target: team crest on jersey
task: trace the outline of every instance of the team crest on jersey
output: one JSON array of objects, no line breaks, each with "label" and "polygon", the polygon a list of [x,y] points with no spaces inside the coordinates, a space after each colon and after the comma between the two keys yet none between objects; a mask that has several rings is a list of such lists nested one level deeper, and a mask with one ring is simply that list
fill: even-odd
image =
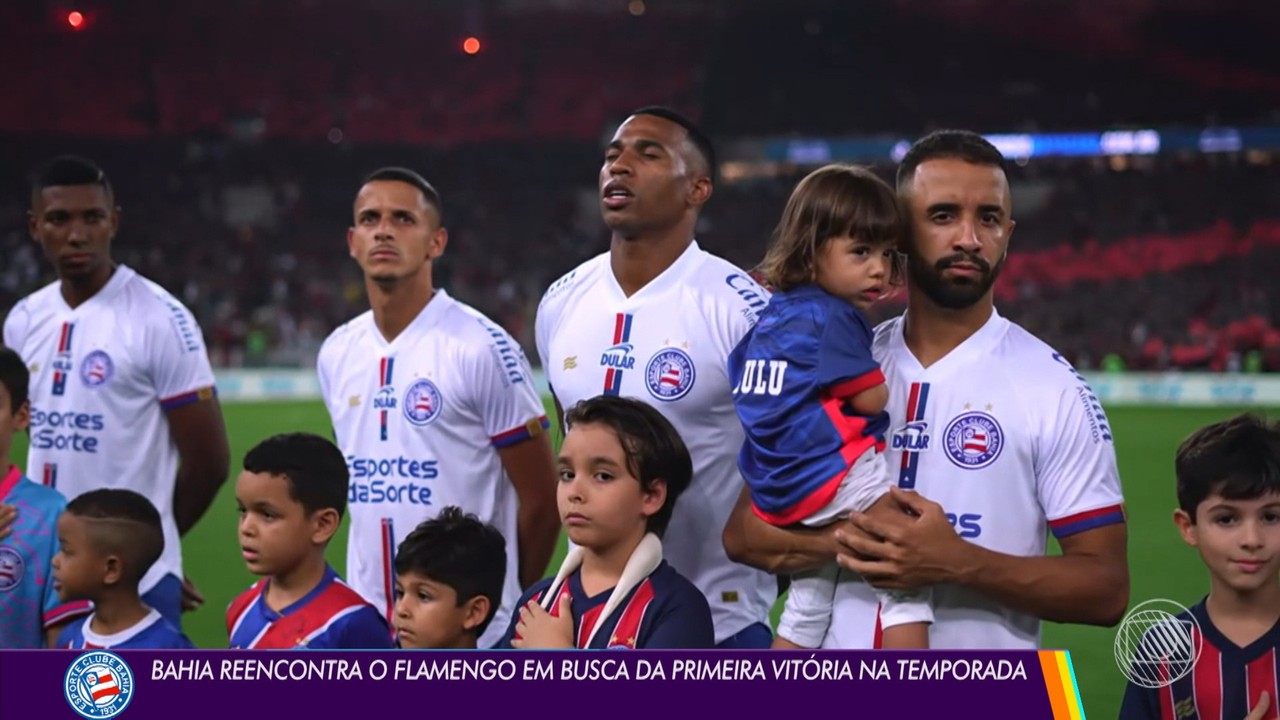
[{"label": "team crest on jersey", "polygon": [[25,564],[20,554],[8,546],[0,546],[0,591],[10,591],[21,583],[25,573]]},{"label": "team crest on jersey", "polygon": [[414,425],[423,426],[431,422],[438,417],[442,408],[442,398],[436,386],[429,379],[421,378],[413,383],[405,393],[403,404],[404,413],[407,420]]},{"label": "team crest on jersey", "polygon": [[951,461],[960,468],[974,470],[989,466],[998,458],[1003,448],[1004,439],[1002,430],[995,418],[985,412],[966,412],[955,418],[948,426],[944,434],[946,452]]},{"label": "team crest on jersey", "polygon": [[134,679],[132,671],[120,656],[110,652],[97,650],[85,653],[75,660],[68,669],[64,679],[64,695],[71,708],[82,717],[97,720],[114,717],[122,712],[130,703],[134,689]]},{"label": "team crest on jersey", "polygon": [[105,351],[95,350],[87,355],[81,363],[80,373],[83,383],[90,388],[95,388],[103,385],[109,381],[114,371],[114,364],[110,357]]},{"label": "team crest on jersey", "polygon": [[674,401],[686,395],[694,384],[696,372],[691,357],[680,348],[667,348],[658,352],[650,359],[645,372],[646,387],[655,398],[665,401]]}]

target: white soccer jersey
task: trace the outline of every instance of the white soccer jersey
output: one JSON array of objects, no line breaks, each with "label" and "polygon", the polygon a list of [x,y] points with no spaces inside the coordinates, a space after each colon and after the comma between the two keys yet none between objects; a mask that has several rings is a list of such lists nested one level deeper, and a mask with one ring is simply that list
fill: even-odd
[{"label": "white soccer jersey", "polygon": [[566,411],[576,403],[605,393],[641,399],[656,407],[677,429],[692,455],[694,475],[692,486],[679,498],[664,538],[665,555],[671,564],[705,594],[712,609],[718,643],[754,623],[765,622],[776,595],[777,581],[770,575],[729,560],[723,548],[722,529],[744,486],[736,461],[745,436],[732,401],[726,363],[729,354],[753,324],[768,295],[740,269],[692,244],[667,270],[631,297],[626,297],[611,270],[608,252],[588,261],[550,286],[540,304],[536,326],[538,351],[553,392]]},{"label": "white soccer jersey", "polygon": [[165,544],[163,555],[142,580],[140,592],[147,593],[168,573],[183,578],[180,540],[172,508],[179,460],[165,411],[213,394],[215,382],[200,328],[188,309],[164,289],[120,264],[104,287],[90,299],[73,309],[66,304],[57,281],[35,292],[14,306],[4,325],[4,344],[18,352],[31,369],[31,416],[27,476],[56,488],[70,500],[89,490],[105,487],[131,489],[147,497],[161,514]]},{"label": "white soccer jersey", "polygon": [[[1049,530],[1059,538],[1124,520],[1122,495],[1111,432],[1105,413],[1087,383],[1058,353],[1028,332],[995,313],[981,329],[932,366],[923,369],[903,341],[904,317],[878,326],[873,351],[883,368],[890,394],[891,437],[885,457],[898,484],[942,505],[960,537],[994,551],[1019,556],[1044,555]],[[1006,608],[973,591],[958,586],[946,585],[934,588],[935,620],[931,630],[931,648],[1034,649],[1040,644],[1040,620]],[[866,584],[857,579],[839,584],[833,621],[824,647],[869,648],[878,646],[877,599]]]},{"label": "white soccer jersey", "polygon": [[507,629],[514,604],[520,596],[516,493],[496,451],[544,431],[548,421],[523,352],[508,333],[478,312],[440,290],[398,338],[388,343],[376,326],[370,310],[332,332],[317,357],[319,381],[338,441],[350,468],[347,582],[390,618],[394,600],[394,556],[401,540],[422,522],[436,516],[445,506],[455,505],[498,529],[507,541],[507,567],[501,606],[479,642],[481,647],[493,646]]}]

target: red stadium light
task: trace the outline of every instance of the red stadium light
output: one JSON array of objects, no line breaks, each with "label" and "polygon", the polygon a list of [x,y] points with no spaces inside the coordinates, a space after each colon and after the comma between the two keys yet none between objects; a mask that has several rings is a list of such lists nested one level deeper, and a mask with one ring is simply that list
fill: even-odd
[{"label": "red stadium light", "polygon": [[472,36],[465,39],[463,43],[463,49],[466,54],[470,55],[474,55],[480,52],[481,44],[478,38]]},{"label": "red stadium light", "polygon": [[85,17],[81,12],[76,11],[72,11],[67,14],[66,19],[68,25],[75,30],[79,30],[84,27]]}]

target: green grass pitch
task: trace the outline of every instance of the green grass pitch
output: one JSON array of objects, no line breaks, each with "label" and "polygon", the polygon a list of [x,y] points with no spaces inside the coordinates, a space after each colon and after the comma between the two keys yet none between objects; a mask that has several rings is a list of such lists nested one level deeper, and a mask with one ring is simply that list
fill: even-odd
[{"label": "green grass pitch", "polygon": [[[1116,407],[1109,410],[1128,507],[1132,588],[1131,605],[1153,598],[1168,598],[1189,606],[1207,591],[1207,575],[1195,554],[1178,539],[1170,517],[1175,504],[1172,474],[1173,453],[1179,441],[1197,427],[1229,416],[1235,409],[1149,408]],[[198,646],[208,648],[226,647],[224,611],[231,599],[253,581],[238,555],[233,483],[226,484],[210,511],[183,542],[186,571],[205,595],[207,604],[184,618],[184,629]],[[1112,653],[1113,629],[1046,624],[1044,647],[1070,649],[1087,715],[1097,718],[1116,717],[1124,683]],[[225,415],[230,434],[234,477],[245,452],[256,442],[279,431],[306,430],[329,436],[329,422],[320,402],[273,402],[225,405]],[[341,571],[345,566],[345,530],[329,548],[330,561]],[[21,436],[12,457],[25,458]]]}]

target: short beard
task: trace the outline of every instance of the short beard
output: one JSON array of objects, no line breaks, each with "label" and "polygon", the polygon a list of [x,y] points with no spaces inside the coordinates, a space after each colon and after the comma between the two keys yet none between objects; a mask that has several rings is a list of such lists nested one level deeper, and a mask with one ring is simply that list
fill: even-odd
[{"label": "short beard", "polygon": [[[964,310],[977,304],[991,289],[1000,274],[1004,261],[1003,257],[993,266],[977,254],[956,253],[940,260],[931,266],[914,253],[908,257],[908,275],[910,283],[921,290],[930,300],[940,307],[950,310]],[[961,262],[976,265],[982,273],[977,280],[964,279],[950,280],[942,275],[946,269]]]},{"label": "short beard", "polygon": [[395,285],[402,279],[393,273],[383,271],[373,275],[368,275],[368,280],[385,289]]}]

